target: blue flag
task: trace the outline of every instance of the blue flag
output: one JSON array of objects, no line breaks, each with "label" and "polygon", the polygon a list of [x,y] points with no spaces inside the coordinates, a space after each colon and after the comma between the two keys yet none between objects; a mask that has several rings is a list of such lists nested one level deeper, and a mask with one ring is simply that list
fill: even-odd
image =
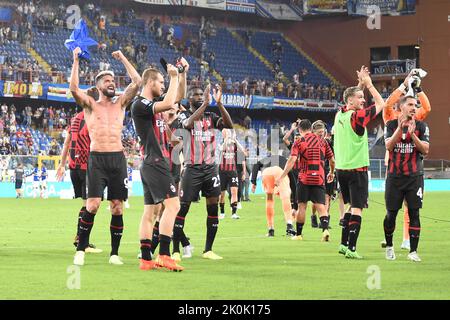
[{"label": "blue flag", "polygon": [[89,59],[90,55],[88,51],[88,47],[99,44],[95,40],[89,37],[89,31],[85,21],[81,18],[77,23],[69,39],[65,40],[65,46],[72,52],[76,47],[80,47],[81,51],[79,58]]}]

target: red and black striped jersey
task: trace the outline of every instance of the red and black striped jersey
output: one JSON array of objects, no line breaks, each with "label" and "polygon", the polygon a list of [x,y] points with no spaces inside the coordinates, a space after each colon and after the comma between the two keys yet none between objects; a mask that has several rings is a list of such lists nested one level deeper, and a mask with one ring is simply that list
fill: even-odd
[{"label": "red and black striped jersey", "polygon": [[216,140],[216,135],[217,133],[215,129],[223,129],[221,118],[216,114],[212,112],[204,112],[203,116],[198,120],[194,122],[194,125],[192,129],[188,129],[188,134],[185,134],[185,125],[188,118],[193,114],[189,109],[179,114],[177,121],[177,123],[173,125],[178,128],[176,136],[182,136],[183,144],[184,165],[195,165],[204,164],[208,165],[215,164]]},{"label": "red and black striped jersey", "polygon": [[237,171],[237,160],[238,149],[237,144],[233,141],[228,140],[228,141],[223,144],[220,157],[221,160],[220,165],[220,171]]},{"label": "red and black striped jersey", "polygon": [[325,185],[325,176],[324,163],[325,159],[331,159],[334,155],[330,145],[325,140],[313,133],[308,133],[304,136],[295,142],[291,151],[291,156],[298,157],[300,160],[300,169],[298,178],[304,185]]},{"label": "red and black striped jersey", "polygon": [[80,112],[73,117],[71,121],[70,128],[70,132],[71,138],[69,150],[69,168],[73,170],[74,169],[78,169],[87,170],[87,165],[89,156],[90,148],[90,139],[89,134],[86,123],[84,117],[84,112]]},{"label": "red and black striped jersey", "polygon": [[144,97],[138,96],[131,105],[131,114],[138,137],[141,144],[141,152],[146,160],[150,162],[158,162],[165,159],[169,164],[170,158],[170,153],[169,149],[170,143],[169,138],[165,130],[165,123],[161,113],[154,114],[154,106],[156,102],[161,101],[161,99],[157,98],[152,101],[147,100]]},{"label": "red and black striped jersey", "polygon": [[[390,176],[414,176],[423,175],[424,172],[423,167],[423,156],[417,149],[409,132],[407,132],[405,140],[402,139],[395,144],[393,151],[389,151],[388,174]],[[416,121],[415,135],[422,141],[429,142],[429,129],[426,123],[421,121]],[[398,126],[398,120],[393,120],[388,122],[387,123],[385,129],[385,139],[392,137]]]},{"label": "red and black striped jersey", "polygon": [[[300,160],[297,156],[297,158],[294,165],[293,169],[295,170],[299,170],[300,168]],[[290,151],[292,151],[292,148],[296,140],[292,139],[291,143],[287,146]]]},{"label": "red and black striped jersey", "polygon": [[[363,136],[366,128],[369,122],[377,117],[376,108],[375,104],[371,106],[358,110],[354,111],[351,117],[351,125],[355,133],[360,136]],[[346,106],[342,107],[342,112],[347,112],[348,110]]]}]

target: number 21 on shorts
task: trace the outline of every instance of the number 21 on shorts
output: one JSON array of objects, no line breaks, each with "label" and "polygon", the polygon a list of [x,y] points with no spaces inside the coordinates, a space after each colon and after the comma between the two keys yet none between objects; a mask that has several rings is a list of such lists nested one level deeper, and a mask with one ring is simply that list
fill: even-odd
[{"label": "number 21 on shorts", "polygon": [[220,186],[220,179],[219,175],[212,177],[213,183],[213,187],[215,188]]}]

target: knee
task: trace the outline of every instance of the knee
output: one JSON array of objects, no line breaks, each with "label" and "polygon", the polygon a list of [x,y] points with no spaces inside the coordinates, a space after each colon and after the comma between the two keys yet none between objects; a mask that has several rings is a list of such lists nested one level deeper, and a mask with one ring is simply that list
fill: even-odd
[{"label": "knee", "polygon": [[391,223],[395,223],[396,218],[398,211],[394,210],[387,210],[387,211],[386,215],[385,220]]},{"label": "knee", "polygon": [[190,207],[190,203],[186,202],[181,202],[180,205],[180,207],[178,215],[181,216],[185,216],[188,212]]},{"label": "knee", "polygon": [[100,206],[101,200],[99,199],[88,199],[86,205],[86,210],[93,214],[96,214]]},{"label": "knee", "polygon": [[206,204],[209,205],[217,205],[219,201],[218,202],[219,198],[218,197],[215,197],[211,198],[207,198],[206,200]]},{"label": "knee", "polygon": [[122,201],[117,200],[113,200],[112,202],[111,200],[111,214],[114,215],[122,215],[123,211],[123,206]]}]

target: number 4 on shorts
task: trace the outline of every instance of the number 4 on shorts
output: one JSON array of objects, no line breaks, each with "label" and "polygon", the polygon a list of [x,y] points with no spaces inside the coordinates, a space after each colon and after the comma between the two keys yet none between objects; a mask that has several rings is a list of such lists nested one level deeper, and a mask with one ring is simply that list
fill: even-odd
[{"label": "number 4 on shorts", "polygon": [[420,187],[417,192],[417,196],[421,199],[423,198],[422,187]]}]

